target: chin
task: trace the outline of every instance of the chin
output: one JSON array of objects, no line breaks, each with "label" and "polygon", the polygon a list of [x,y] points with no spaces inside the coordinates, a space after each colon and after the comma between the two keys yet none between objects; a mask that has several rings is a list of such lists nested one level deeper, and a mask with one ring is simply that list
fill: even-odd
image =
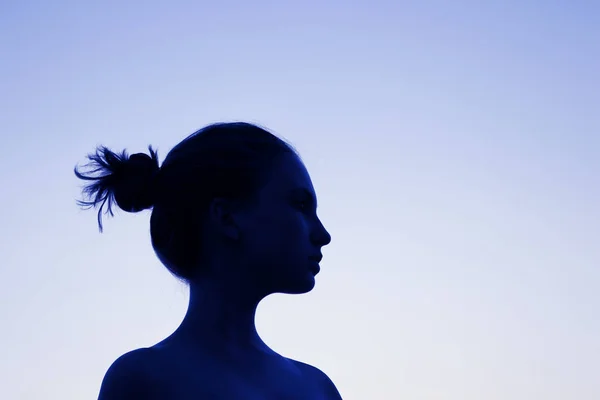
[{"label": "chin", "polygon": [[281,293],[288,294],[302,294],[307,293],[313,290],[315,286],[315,280],[313,275],[308,278],[301,281],[297,281],[287,285],[284,289],[280,290]]}]

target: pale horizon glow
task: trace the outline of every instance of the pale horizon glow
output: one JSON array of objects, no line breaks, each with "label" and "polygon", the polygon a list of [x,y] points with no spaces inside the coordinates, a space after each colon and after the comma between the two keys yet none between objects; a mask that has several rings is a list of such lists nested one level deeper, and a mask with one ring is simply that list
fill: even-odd
[{"label": "pale horizon glow", "polygon": [[190,133],[212,122],[238,120],[260,123],[290,141],[298,149],[312,177],[318,196],[320,217],[332,235],[314,291],[302,296],[273,295],[260,304],[257,326],[266,343],[284,355],[318,366],[332,378],[345,400],[533,400],[600,399],[600,85],[600,5],[593,2],[504,1],[344,2],[110,2],[37,1],[0,3],[0,126],[5,145],[0,170],[1,255],[0,289],[0,399],[96,399],[105,370],[121,353],[158,342],[177,327],[187,307],[187,290],[162,267],[150,248],[148,211],[133,215],[121,212],[105,221],[105,232],[99,235],[94,212],[76,208],[80,187],[72,168],[99,144],[134,153],[155,145],[162,161],[169,150]]}]

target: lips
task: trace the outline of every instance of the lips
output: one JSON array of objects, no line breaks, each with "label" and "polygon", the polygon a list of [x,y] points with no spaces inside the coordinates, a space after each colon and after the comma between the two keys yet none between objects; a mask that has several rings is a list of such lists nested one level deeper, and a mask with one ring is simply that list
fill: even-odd
[{"label": "lips", "polygon": [[323,257],[321,254],[309,257],[310,260],[313,261],[313,262],[310,269],[315,275],[319,273],[320,272],[320,268],[319,264]]},{"label": "lips", "polygon": [[309,259],[315,261],[315,262],[320,263],[323,257],[322,255],[317,255],[313,256],[310,256]]}]

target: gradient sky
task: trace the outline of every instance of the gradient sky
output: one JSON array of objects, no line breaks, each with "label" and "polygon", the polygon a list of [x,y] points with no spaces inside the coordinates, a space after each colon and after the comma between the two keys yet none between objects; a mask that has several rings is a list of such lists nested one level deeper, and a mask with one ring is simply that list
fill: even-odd
[{"label": "gradient sky", "polygon": [[4,145],[0,162],[0,255],[0,399],[95,399],[105,370],[122,352],[156,343],[177,327],[187,307],[187,291],[156,259],[149,241],[149,212],[116,215],[99,235],[94,212],[77,209],[80,184],[71,171],[98,144],[139,153],[152,143],[162,157],[189,133],[211,122],[241,120],[261,123],[296,145],[312,175],[319,198],[319,214],[332,235],[314,291],[302,296],[273,295],[260,304],[257,325],[266,342],[284,355],[316,365],[332,378],[345,399],[478,400],[598,400],[600,389],[600,3],[591,1],[259,1],[105,1],[101,2],[0,0],[0,129]]}]

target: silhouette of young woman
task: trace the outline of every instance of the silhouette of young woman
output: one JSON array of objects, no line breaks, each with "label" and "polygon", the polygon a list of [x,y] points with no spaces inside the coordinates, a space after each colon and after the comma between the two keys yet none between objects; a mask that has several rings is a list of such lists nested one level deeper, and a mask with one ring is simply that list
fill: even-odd
[{"label": "silhouette of young woman", "polygon": [[75,167],[75,175],[88,182],[83,192],[87,199],[78,203],[85,208],[99,207],[98,224],[102,232],[102,212],[111,214],[114,203],[128,213],[152,208],[150,225],[152,244],[158,257],[171,273],[189,284],[190,296],[188,311],[179,327],[166,339],[151,347],[134,350],[119,357],[109,368],[103,380],[99,400],[141,399],[314,400],[342,399],[335,386],[326,374],[313,366],[281,356],[267,346],[258,335],[255,325],[255,313],[260,300],[273,293],[301,294],[313,289],[321,258],[321,249],[332,240],[316,214],[316,195],[307,170],[291,146],[262,128],[246,123],[223,123],[208,126],[194,133],[171,150],[160,168],[156,152],[150,146],[148,154],[115,153],[102,146],[88,157],[87,171]]}]

